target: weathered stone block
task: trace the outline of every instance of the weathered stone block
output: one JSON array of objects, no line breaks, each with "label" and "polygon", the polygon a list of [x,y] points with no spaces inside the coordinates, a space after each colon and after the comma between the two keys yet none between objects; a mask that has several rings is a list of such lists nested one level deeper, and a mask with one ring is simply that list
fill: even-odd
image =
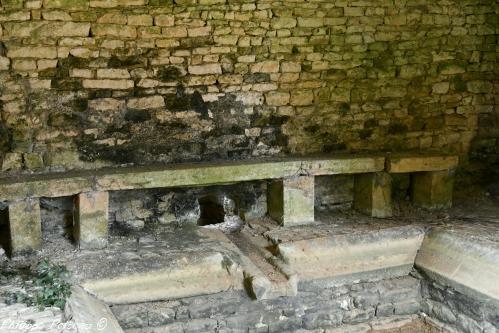
[{"label": "weathered stone block", "polygon": [[251,72],[254,73],[275,73],[279,72],[279,62],[277,61],[266,61],[262,62],[256,63],[251,66]]},{"label": "weathered stone block", "polygon": [[9,70],[10,66],[10,60],[9,58],[0,56],[0,71],[5,70]]},{"label": "weathered stone block", "polygon": [[43,0],[43,7],[46,8],[59,8],[78,9],[88,9],[89,5],[89,0]]},{"label": "weathered stone block", "polygon": [[152,16],[146,14],[143,14],[139,15],[129,15],[128,18],[128,22],[127,20],[128,25],[141,26],[152,26],[153,24],[153,20]]},{"label": "weathered stone block", "polygon": [[154,18],[154,24],[157,26],[165,26],[170,27],[174,25],[174,23],[175,19],[173,15],[159,15]]},{"label": "weathered stone block", "polygon": [[187,37],[188,35],[186,27],[181,26],[177,26],[175,27],[166,27],[162,28],[162,33],[165,37],[172,38],[178,38]]},{"label": "weathered stone block", "polygon": [[290,98],[290,94],[286,92],[268,92],[270,93],[266,94],[265,99],[267,103],[267,105],[272,106],[280,106],[287,105],[289,102]]},{"label": "weathered stone block", "polygon": [[126,79],[130,78],[130,73],[125,69],[98,69],[97,72],[97,78],[119,79]]},{"label": "weathered stone block", "polygon": [[8,211],[9,219],[10,238],[12,253],[14,255],[25,252],[29,252],[40,248],[42,243],[41,221],[39,199],[35,198],[30,198],[23,200],[9,203]]},{"label": "weathered stone block", "polygon": [[411,175],[411,196],[413,203],[419,206],[430,209],[441,209],[450,208],[452,205],[452,199],[454,176],[454,169],[449,170],[415,173]]},{"label": "weathered stone block", "polygon": [[379,172],[377,173],[361,174],[355,175],[354,186],[354,208],[359,211],[371,217],[384,218],[392,216],[391,197],[391,179],[390,175],[384,172]]},{"label": "weathered stone block", "polygon": [[222,74],[222,69],[220,64],[218,64],[212,63],[214,64],[197,65],[189,66],[188,69],[189,73],[195,75],[217,74]]},{"label": "weathered stone block", "polygon": [[31,46],[27,46],[25,47],[11,47],[8,49],[7,56],[10,58],[40,58],[53,59],[57,58],[57,47]]},{"label": "weathered stone block", "polygon": [[313,176],[299,176],[292,178],[288,178],[271,182],[268,187],[268,212],[271,217],[280,223],[285,226],[289,226],[314,223],[314,184],[315,180]]},{"label": "weathered stone block", "polygon": [[149,96],[151,97],[146,97],[136,98],[130,99],[127,104],[127,107],[133,109],[146,109],[161,108],[165,107],[165,103],[163,97],[159,96]]},{"label": "weathered stone block", "polygon": [[78,194],[75,198],[75,202],[73,215],[74,221],[74,235],[80,249],[99,249],[103,248],[107,245],[108,229],[108,215],[109,197],[108,192],[89,192]]},{"label": "weathered stone block", "polygon": [[98,37],[101,36],[109,36],[125,38],[137,38],[137,33],[136,28],[133,26],[118,25],[110,24],[96,24],[91,26],[91,30],[93,35]]},{"label": "weathered stone block", "polygon": [[83,86],[84,88],[93,89],[104,89],[125,90],[130,89],[134,87],[134,81],[130,80],[117,80],[104,79],[100,80],[83,80]]}]

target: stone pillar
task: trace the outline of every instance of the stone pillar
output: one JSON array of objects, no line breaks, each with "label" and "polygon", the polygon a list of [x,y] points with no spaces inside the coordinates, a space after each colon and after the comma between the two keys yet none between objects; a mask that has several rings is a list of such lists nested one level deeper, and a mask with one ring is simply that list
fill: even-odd
[{"label": "stone pillar", "polygon": [[268,212],[270,216],[284,226],[289,226],[314,223],[314,176],[298,176],[296,177],[273,181],[268,184],[268,195],[267,199],[268,205]]},{"label": "stone pillar", "polygon": [[384,172],[378,172],[376,173],[371,173],[355,175],[354,182],[354,208],[360,212],[369,216],[379,218],[392,217],[391,194],[391,178],[389,174]]},{"label": "stone pillar", "polygon": [[75,198],[75,202],[73,215],[74,227],[74,237],[80,249],[101,249],[106,247],[108,239],[108,213],[109,197],[108,192],[88,192],[78,194]]},{"label": "stone pillar", "polygon": [[455,170],[450,170],[425,172],[419,172],[411,175],[411,199],[414,204],[427,209],[441,209],[450,208],[452,205],[452,196]]},{"label": "stone pillar", "polygon": [[29,198],[24,200],[15,202],[10,202],[8,207],[10,240],[11,251],[13,255],[29,252],[39,249],[41,247],[42,241],[41,221],[39,199],[37,198]]}]

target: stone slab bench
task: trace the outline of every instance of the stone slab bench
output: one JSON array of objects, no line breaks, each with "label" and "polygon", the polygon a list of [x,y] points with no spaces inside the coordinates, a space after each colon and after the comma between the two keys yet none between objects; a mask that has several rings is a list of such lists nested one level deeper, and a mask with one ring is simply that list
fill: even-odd
[{"label": "stone slab bench", "polygon": [[391,217],[391,186],[390,173],[405,172],[414,173],[413,200],[429,208],[447,207],[451,201],[453,168],[457,165],[457,157],[416,155],[391,155],[386,158],[380,155],[340,155],[325,157],[282,158],[269,160],[187,164],[103,169],[38,175],[27,175],[0,179],[0,201],[8,203],[8,210],[12,250],[13,254],[34,250],[40,247],[41,237],[39,197],[50,197],[75,196],[74,227],[75,238],[80,249],[98,249],[106,246],[108,235],[108,215],[109,191],[217,185],[260,180],[270,181],[268,188],[268,214],[285,227],[314,223],[314,176],[346,174],[355,174],[354,207],[361,212],[373,217]]},{"label": "stone slab bench", "polygon": [[392,216],[391,193],[391,174],[409,173],[411,177],[411,199],[414,205],[429,209],[438,209],[449,208],[452,204],[452,195],[455,169],[457,168],[459,160],[457,156],[450,156],[424,153],[406,153],[402,154],[387,154],[385,167],[382,172],[361,174],[355,178],[355,184],[354,188],[355,194],[354,209],[373,217],[384,218]]},{"label": "stone slab bench", "polygon": [[346,155],[342,156],[305,158],[287,158],[270,160],[171,165],[164,166],[119,168],[23,176],[0,179],[0,201],[7,201],[8,205],[13,253],[38,249],[41,240],[39,197],[75,196],[74,223],[75,237],[81,249],[95,249],[102,248],[107,244],[108,228],[108,191],[216,185],[259,180],[269,180],[268,207],[269,215],[285,226],[309,223],[314,222],[314,177],[323,175],[375,173],[384,170],[385,159],[381,156],[371,156]]}]

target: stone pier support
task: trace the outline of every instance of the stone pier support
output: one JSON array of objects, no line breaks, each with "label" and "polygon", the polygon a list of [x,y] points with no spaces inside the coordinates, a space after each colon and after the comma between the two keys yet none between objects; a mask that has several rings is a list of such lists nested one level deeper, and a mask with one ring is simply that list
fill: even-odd
[{"label": "stone pier support", "polygon": [[289,226],[307,224],[314,222],[314,176],[298,176],[291,178],[287,178],[270,182],[268,186],[268,212],[270,216],[284,226]]},{"label": "stone pier support", "polygon": [[10,234],[10,242],[11,250],[13,255],[19,254],[36,250],[40,248],[42,243],[41,221],[39,199],[37,198],[30,198],[23,200],[9,203],[8,209]]},{"label": "stone pier support", "polygon": [[452,207],[452,199],[454,176],[455,171],[452,169],[450,170],[423,172],[415,173],[411,175],[411,196],[413,204],[429,209],[444,209]]},{"label": "stone pier support", "polygon": [[100,249],[106,247],[108,239],[108,216],[109,196],[108,192],[88,192],[79,194],[75,197],[74,214],[73,212],[74,222],[74,237],[80,249]]},{"label": "stone pier support", "polygon": [[389,174],[384,172],[378,172],[376,173],[368,173],[355,175],[354,182],[354,208],[360,212],[369,216],[379,218],[392,217],[391,194],[391,178]]}]

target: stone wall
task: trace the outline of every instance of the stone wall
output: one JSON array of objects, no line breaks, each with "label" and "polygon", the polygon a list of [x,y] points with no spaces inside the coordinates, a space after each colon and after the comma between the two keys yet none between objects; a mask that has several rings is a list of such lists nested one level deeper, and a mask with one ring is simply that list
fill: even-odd
[{"label": "stone wall", "polygon": [[[433,149],[466,154],[479,126],[487,127],[497,115],[497,8],[495,1],[383,0],[357,1],[181,0],[0,0],[0,148],[3,172],[41,171],[99,167],[108,165],[238,158],[339,151],[421,149]],[[489,131],[481,137],[476,146],[496,144],[497,131]]]},{"label": "stone wall", "polygon": [[487,333],[494,333],[499,331],[499,308],[490,302],[465,295],[449,287],[443,286],[435,282],[427,280],[422,280],[422,293],[424,300],[422,303],[422,310],[432,318],[436,319],[442,323],[445,327],[466,333],[482,332]]},{"label": "stone wall", "polygon": [[183,332],[187,333],[202,332],[290,332],[300,329],[310,330],[337,327],[341,325],[353,325],[367,322],[375,318],[384,318],[389,316],[415,314],[419,312],[421,299],[420,281],[410,276],[376,282],[356,283],[339,287],[324,288],[302,285],[296,297],[281,297],[271,300],[252,301],[247,295],[237,292],[226,292],[218,294],[181,299],[172,301],[113,306],[112,310],[125,330],[132,332],[153,332],[151,329],[138,330],[147,327],[162,327],[157,332]]}]

